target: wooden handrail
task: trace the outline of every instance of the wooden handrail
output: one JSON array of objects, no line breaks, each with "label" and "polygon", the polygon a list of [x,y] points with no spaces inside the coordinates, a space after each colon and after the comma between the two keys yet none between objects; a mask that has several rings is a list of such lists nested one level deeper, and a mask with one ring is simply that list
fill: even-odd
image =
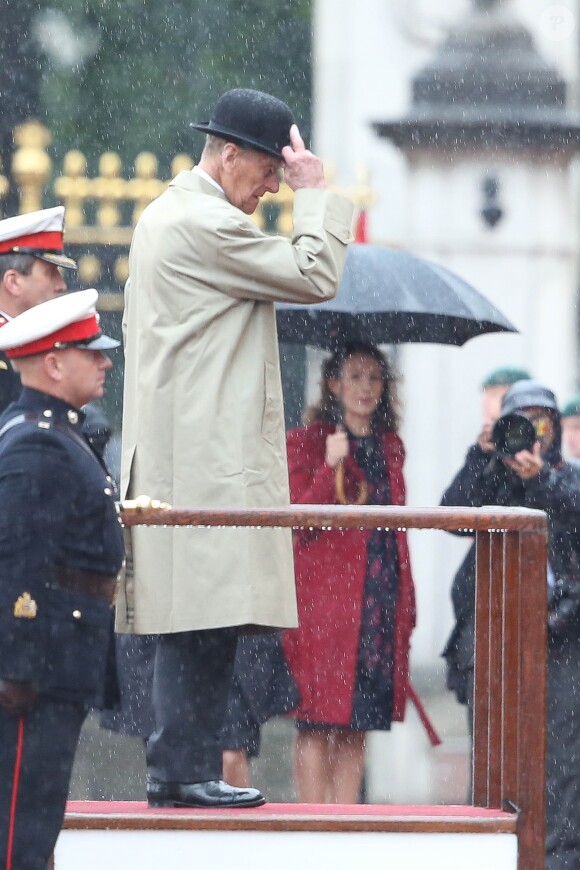
[{"label": "wooden handrail", "polygon": [[478,531],[502,532],[507,531],[546,531],[545,514],[539,510],[488,507],[484,508],[433,508],[429,509],[391,506],[367,506],[303,505],[265,509],[207,508],[124,508],[120,507],[123,524],[130,526],[142,525],[153,526],[223,526],[347,528],[395,528],[434,529],[474,533]]},{"label": "wooden handrail", "polygon": [[518,850],[518,870],[544,870],[545,803],[546,683],[547,617],[546,573],[548,532],[546,515],[540,511],[518,508],[414,508],[363,506],[294,505],[282,508],[260,509],[172,508],[119,508],[124,525],[222,527],[365,528],[432,529],[471,533],[476,539],[476,594],[473,767],[473,802],[476,806],[513,811],[517,816]]}]

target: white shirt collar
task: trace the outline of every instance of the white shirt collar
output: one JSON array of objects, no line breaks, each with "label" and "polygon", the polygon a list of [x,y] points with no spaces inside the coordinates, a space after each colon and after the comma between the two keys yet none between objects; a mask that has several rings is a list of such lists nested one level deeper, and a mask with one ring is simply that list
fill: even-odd
[{"label": "white shirt collar", "polygon": [[224,193],[223,189],[216,180],[211,177],[205,170],[196,165],[191,171],[204,179],[212,185],[218,190],[222,193]]}]

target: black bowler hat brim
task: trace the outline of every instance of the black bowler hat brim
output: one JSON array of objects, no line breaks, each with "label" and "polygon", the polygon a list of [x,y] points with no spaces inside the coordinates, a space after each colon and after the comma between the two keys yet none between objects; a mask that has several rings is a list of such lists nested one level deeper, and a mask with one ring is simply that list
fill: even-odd
[{"label": "black bowler hat brim", "polygon": [[209,122],[191,123],[190,127],[196,130],[225,139],[232,142],[247,145],[254,149],[267,154],[283,161],[282,153],[257,140],[247,136],[241,135],[236,131],[220,126],[208,121]]}]

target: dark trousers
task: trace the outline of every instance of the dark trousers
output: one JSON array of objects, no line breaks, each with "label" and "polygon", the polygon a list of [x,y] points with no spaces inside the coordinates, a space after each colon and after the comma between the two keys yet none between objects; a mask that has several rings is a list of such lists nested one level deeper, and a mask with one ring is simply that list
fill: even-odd
[{"label": "dark trousers", "polygon": [[0,709],[0,867],[4,870],[46,870],[47,863],[53,851],[63,820],[73,762],[81,728],[86,715],[86,708],[78,703],[64,702],[40,694],[28,713],[21,717]]},{"label": "dark trousers", "polygon": [[222,779],[222,752],[219,740],[219,731],[224,721],[232,676],[238,636],[238,627],[208,630],[159,635],[155,660],[153,682],[153,705],[155,720],[155,729],[147,744],[147,763],[149,775],[158,781],[192,783]]}]

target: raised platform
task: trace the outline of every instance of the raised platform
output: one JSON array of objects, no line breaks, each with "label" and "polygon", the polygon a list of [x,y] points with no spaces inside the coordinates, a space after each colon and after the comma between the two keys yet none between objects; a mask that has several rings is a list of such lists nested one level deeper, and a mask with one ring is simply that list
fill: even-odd
[{"label": "raised platform", "polygon": [[471,870],[514,870],[517,866],[516,816],[508,813],[465,806],[411,806],[270,804],[251,810],[200,810],[148,809],[144,802],[84,802],[68,803],[64,828],[56,847],[56,870],[103,870],[125,870],[129,866],[138,866],[140,870],[197,866],[201,861],[234,866],[239,870],[274,867],[278,870],[295,870],[298,862],[300,870],[349,870],[375,860],[382,866],[445,870],[451,867],[469,866]]}]

